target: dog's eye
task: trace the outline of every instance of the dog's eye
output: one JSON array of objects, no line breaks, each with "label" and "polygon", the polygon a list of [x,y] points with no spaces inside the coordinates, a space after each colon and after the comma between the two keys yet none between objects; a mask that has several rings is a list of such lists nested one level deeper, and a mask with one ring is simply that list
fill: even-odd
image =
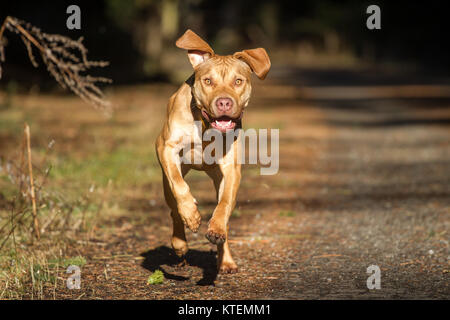
[{"label": "dog's eye", "polygon": [[241,85],[243,81],[242,79],[236,79],[235,82],[236,85]]},{"label": "dog's eye", "polygon": [[211,85],[211,79],[207,78],[204,79],[205,84],[210,85]]}]

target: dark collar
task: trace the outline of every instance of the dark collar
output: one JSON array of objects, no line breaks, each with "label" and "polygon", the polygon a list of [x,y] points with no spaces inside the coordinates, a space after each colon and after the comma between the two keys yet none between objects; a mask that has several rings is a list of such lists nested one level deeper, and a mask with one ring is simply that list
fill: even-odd
[{"label": "dark collar", "polygon": [[191,112],[195,120],[197,114],[199,114],[200,118],[202,122],[202,131],[206,130],[209,126],[209,120],[205,119],[202,113],[195,100],[194,96],[192,92],[195,80],[195,74],[193,74],[184,82],[189,85],[191,89],[191,101],[190,106]]}]

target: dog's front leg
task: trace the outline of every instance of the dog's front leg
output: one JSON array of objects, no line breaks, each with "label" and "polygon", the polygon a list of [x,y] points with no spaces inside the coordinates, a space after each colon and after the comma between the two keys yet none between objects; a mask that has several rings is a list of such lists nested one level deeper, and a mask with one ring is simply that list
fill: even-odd
[{"label": "dog's front leg", "polygon": [[158,143],[157,148],[158,158],[167,180],[168,186],[175,200],[178,211],[183,223],[193,232],[197,232],[201,222],[201,216],[198,211],[197,206],[188,186],[182,175],[180,163],[176,161],[178,153],[174,146],[169,143]]},{"label": "dog's front leg", "polygon": [[210,177],[213,178],[216,188],[218,201],[218,204],[215,209],[212,217],[208,225],[208,229],[206,235],[207,239],[212,243],[217,244],[218,248],[218,261],[217,265],[220,272],[225,273],[232,273],[237,272],[238,268],[231,255],[228,243],[228,221],[236,203],[236,195],[239,187],[241,176],[241,164],[229,163],[227,164],[220,164],[213,170],[207,172]]}]

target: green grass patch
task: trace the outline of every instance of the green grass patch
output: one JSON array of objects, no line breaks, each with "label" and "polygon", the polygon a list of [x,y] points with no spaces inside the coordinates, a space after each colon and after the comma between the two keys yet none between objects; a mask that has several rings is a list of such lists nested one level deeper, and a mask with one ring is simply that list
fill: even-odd
[{"label": "green grass patch", "polygon": [[240,210],[236,209],[232,212],[231,216],[237,218],[241,216],[242,214],[242,212]]},{"label": "green grass patch", "polygon": [[34,281],[45,282],[53,282],[57,279],[56,278],[55,276],[51,274],[49,269],[42,266],[38,264],[34,265],[33,264],[32,271],[33,271],[32,278]]},{"label": "green grass patch", "polygon": [[147,283],[148,285],[161,284],[164,282],[164,275],[162,271],[158,270],[157,270],[151,274],[147,280]]},{"label": "green grass patch", "polygon": [[160,180],[160,171],[157,162],[155,152],[151,146],[139,149],[137,148],[119,148],[111,152],[103,152],[95,155],[91,155],[84,159],[75,159],[71,158],[59,159],[57,164],[55,164],[51,172],[51,176],[56,179],[67,179],[87,184],[95,184],[99,186],[106,186],[110,180],[117,186],[141,185],[151,182]]},{"label": "green grass patch", "polygon": [[294,217],[296,215],[294,211],[288,210],[284,210],[279,212],[279,216],[284,217]]},{"label": "green grass patch", "polygon": [[57,267],[66,268],[72,265],[75,265],[81,267],[85,265],[86,263],[86,259],[82,256],[77,256],[68,258],[60,259],[50,259],[48,263],[50,268],[55,268]]}]

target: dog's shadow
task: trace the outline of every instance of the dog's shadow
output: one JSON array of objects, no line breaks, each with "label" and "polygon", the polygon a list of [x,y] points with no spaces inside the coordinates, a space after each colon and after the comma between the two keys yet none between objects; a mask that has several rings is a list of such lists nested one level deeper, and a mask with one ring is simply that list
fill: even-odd
[{"label": "dog's shadow", "polygon": [[[179,281],[185,281],[189,279],[188,277],[178,275],[169,273],[162,267],[163,265],[172,266],[178,266],[182,260],[178,257],[176,255],[172,249],[166,246],[160,246],[156,248],[140,254],[144,259],[141,265],[144,268],[152,272],[156,270],[161,270],[166,278]],[[186,255],[186,261],[188,265],[184,267],[186,268],[190,266],[200,267],[203,271],[203,276],[197,283],[197,285],[214,285],[214,281],[216,280],[218,272],[216,266],[216,253],[212,251],[201,251],[193,249],[190,249]]]}]

